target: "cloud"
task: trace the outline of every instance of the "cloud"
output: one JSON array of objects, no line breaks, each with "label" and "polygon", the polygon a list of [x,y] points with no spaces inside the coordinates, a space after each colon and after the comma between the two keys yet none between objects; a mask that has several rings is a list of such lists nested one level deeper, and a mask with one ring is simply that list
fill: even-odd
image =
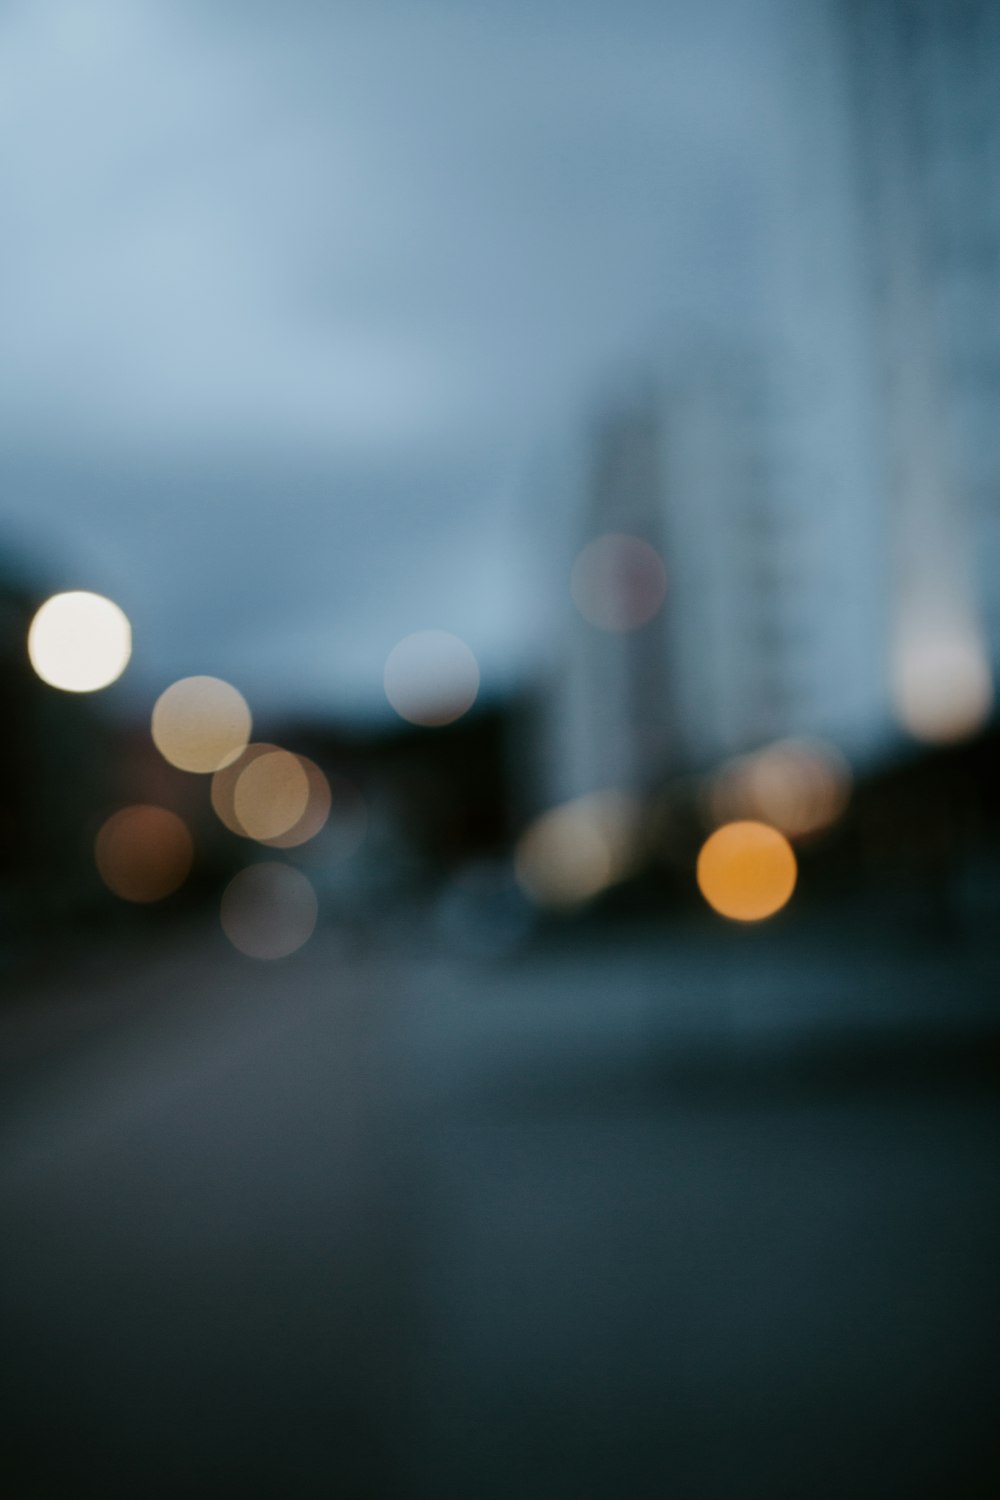
[{"label": "cloud", "polygon": [[[465,576],[454,558],[488,516],[498,452],[512,459],[613,360],[640,346],[666,319],[702,307],[738,316],[753,269],[754,176],[769,105],[752,8],[721,0],[708,8],[672,3],[453,5],[440,0],[281,7],[133,0],[23,0],[0,19],[0,132],[17,146],[0,169],[7,228],[0,246],[0,323],[4,328],[0,444],[26,476],[11,504],[66,545],[115,559],[162,616],[177,619],[176,640],[237,629],[243,599],[255,594],[334,622],[394,574],[404,600],[411,549],[422,547],[448,580]],[[226,557],[218,537],[237,538],[241,565],[213,606],[205,593],[192,609],[191,574]],[[274,583],[274,537],[289,547],[328,547],[343,588],[325,589],[309,556]],[[439,499],[415,529],[408,496],[433,472]],[[389,522],[376,545],[362,524],[379,484]],[[291,487],[244,483],[255,464],[278,474],[284,459],[297,477]],[[491,605],[491,632],[516,635],[515,608],[505,628]],[[179,454],[186,477],[166,496]]]},{"label": "cloud", "polygon": [[7,427],[112,442],[154,442],[158,435],[233,442],[249,434],[337,448],[441,434],[517,403],[511,383],[542,390],[673,298],[687,293],[719,187],[730,174],[749,100],[725,84],[725,60],[678,22],[677,7],[613,19],[606,8],[484,17],[481,8],[372,6],[367,13],[282,14],[283,43],[273,53],[275,27],[241,26],[237,12],[206,7],[214,26],[153,0],[40,1],[12,12],[4,42],[0,124],[20,150],[1,181],[11,224],[1,251]]}]

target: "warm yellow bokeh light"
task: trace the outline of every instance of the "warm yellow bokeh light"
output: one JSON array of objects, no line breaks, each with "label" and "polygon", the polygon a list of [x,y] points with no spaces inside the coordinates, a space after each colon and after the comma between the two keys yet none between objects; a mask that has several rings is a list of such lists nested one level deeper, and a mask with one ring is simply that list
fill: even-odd
[{"label": "warm yellow bokeh light", "polygon": [[666,595],[667,577],[663,562],[654,547],[642,538],[622,533],[609,533],[590,542],[579,554],[572,568],[570,584],[572,597],[583,618],[598,628],[614,632],[627,632],[645,625],[660,611]]},{"label": "warm yellow bokeh light", "polygon": [[708,816],[717,823],[747,819],[769,823],[791,838],[804,838],[828,828],[844,813],[851,795],[852,775],[846,759],[834,746],[820,741],[788,739],[728,762],[711,778],[706,799]]},{"label": "warm yellow bokeh light", "polygon": [[[315,838],[328,822],[332,803],[330,783],[321,769],[306,757],[288,752],[272,743],[249,744],[237,760],[214,774],[211,787],[212,807],[219,819],[233,834],[278,848],[296,848]],[[281,826],[281,832],[266,832]]]},{"label": "warm yellow bokeh light", "polygon": [[132,648],[131,626],[124,612],[110,599],[90,592],[69,592],[53,596],[39,608],[32,621],[28,636],[29,659],[37,675],[49,685],[68,692],[87,693],[107,687],[121,676],[129,662]]},{"label": "warm yellow bokeh light", "polygon": [[151,727],[153,740],[160,752],[169,763],[183,770],[201,773],[212,773],[238,758],[248,743],[252,725],[250,711],[242,695],[230,684],[211,676],[194,676],[177,681],[161,695],[153,710]]},{"label": "warm yellow bokeh light", "polygon": [[786,905],[796,885],[797,865],[791,845],[781,832],[765,824],[753,821],[740,821],[725,825],[710,836],[703,845],[697,860],[697,881],[705,900],[720,914],[736,921],[751,922],[769,917]]},{"label": "warm yellow bokeh light", "polygon": [[211,801],[214,812],[227,829],[241,837],[249,837],[246,830],[236,816],[234,803],[236,786],[244,770],[258,758],[279,751],[279,746],[265,742],[258,742],[247,745],[239,757],[213,774],[211,785]]},{"label": "warm yellow bokeh light", "polygon": [[300,817],[284,832],[261,841],[274,848],[297,848],[315,838],[328,822],[332,805],[332,794],[330,784],[326,776],[318,766],[306,757],[297,754],[296,759],[307,780],[307,800]]},{"label": "warm yellow bokeh light", "polygon": [[586,902],[628,874],[634,856],[637,815],[633,801],[619,792],[609,791],[585,796],[551,809],[535,820],[519,838],[515,853],[515,873],[518,884],[528,897],[540,905],[568,909]]},{"label": "warm yellow bokeh light", "polygon": [[132,902],[149,903],[164,899],[181,886],[190,871],[193,860],[193,844],[185,823],[173,812],[158,806],[136,805],[122,809],[107,820],[98,833],[95,846],[95,860],[102,880],[115,895]]},{"label": "warm yellow bokeh light", "polygon": [[285,834],[301,820],[308,807],[310,791],[309,779],[297,756],[283,750],[277,749],[253,759],[242,771],[237,780],[233,795],[233,814],[248,837],[258,840],[269,840]]},{"label": "warm yellow bokeh light", "polygon": [[224,931],[232,945],[249,957],[268,960],[283,958],[298,950],[309,940],[315,928],[318,914],[318,902],[312,886],[306,876],[288,865],[268,862],[250,866],[239,873],[228,885],[222,897],[220,920]]},{"label": "warm yellow bokeh light", "polygon": [[480,681],[479,669],[474,654],[463,640],[445,631],[425,630],[409,635],[396,645],[387,659],[384,671],[384,689],[389,702],[401,717],[411,723],[426,727],[438,727],[452,723],[467,712],[477,697]]}]

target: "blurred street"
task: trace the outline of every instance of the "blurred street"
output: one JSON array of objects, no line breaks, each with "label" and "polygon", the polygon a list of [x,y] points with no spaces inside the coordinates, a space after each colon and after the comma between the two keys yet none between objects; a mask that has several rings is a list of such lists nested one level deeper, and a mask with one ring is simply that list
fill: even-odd
[{"label": "blurred street", "polygon": [[998,1034],[989,972],[932,946],[908,960],[813,930],[722,933],[600,930],[545,940],[496,967],[448,956],[417,931],[350,937],[328,930],[285,966],[250,965],[205,930],[105,969],[93,954],[7,1001],[1,1020],[6,1096],[2,1165],[5,1406],[10,1422],[8,1495],[80,1494],[95,1473],[109,1494],[572,1496],[987,1496],[1000,1478],[996,1436]]},{"label": "blurred street", "polygon": [[162,0],[36,0],[0,8],[3,353],[0,373],[0,1500],[800,1500],[997,1500],[1000,1495],[1000,318],[1000,4],[976,0],[583,0],[573,6],[384,0],[280,7]]}]

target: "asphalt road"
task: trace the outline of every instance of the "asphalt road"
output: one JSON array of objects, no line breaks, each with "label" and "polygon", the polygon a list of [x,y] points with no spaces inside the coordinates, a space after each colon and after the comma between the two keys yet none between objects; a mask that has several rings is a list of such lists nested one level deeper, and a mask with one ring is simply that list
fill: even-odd
[{"label": "asphalt road", "polygon": [[985,994],[947,959],[832,956],[782,939],[725,948],[619,934],[536,952],[493,969],[417,944],[353,944],[330,932],[283,965],[254,965],[204,933],[129,955],[103,954],[69,965],[8,1003],[0,1023],[6,1100],[0,1171],[5,1495],[437,1496],[710,1500],[996,1496],[1000,1482],[997,1268],[1000,1264],[997,1053]]}]

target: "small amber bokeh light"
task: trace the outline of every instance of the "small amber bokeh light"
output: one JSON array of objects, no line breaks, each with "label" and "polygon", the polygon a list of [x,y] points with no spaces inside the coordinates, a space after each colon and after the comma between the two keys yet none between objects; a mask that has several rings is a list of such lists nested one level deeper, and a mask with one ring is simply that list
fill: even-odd
[{"label": "small amber bokeh light", "polygon": [[151,805],[134,805],[119,810],[104,823],[96,838],[95,859],[100,876],[109,889],[122,899],[137,903],[151,903],[167,898],[185,882],[193,863],[194,851],[191,836],[183,820],[168,809]]},{"label": "small amber bokeh light", "polygon": [[697,863],[697,881],[705,901],[722,915],[735,921],[754,922],[769,917],[786,905],[794,890],[797,878],[797,861],[788,839],[775,828],[755,821],[740,821],[727,824],[715,831],[702,846]]}]

